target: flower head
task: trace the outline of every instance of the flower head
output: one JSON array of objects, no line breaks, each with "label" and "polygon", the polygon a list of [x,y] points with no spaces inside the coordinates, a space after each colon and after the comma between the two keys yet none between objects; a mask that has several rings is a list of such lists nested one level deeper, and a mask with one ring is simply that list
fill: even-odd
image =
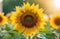
[{"label": "flower head", "polygon": [[43,28],[44,22],[43,17],[44,13],[43,15],[43,9],[41,7],[39,10],[39,5],[37,4],[38,5],[33,4],[31,5],[28,3],[25,4],[24,2],[24,5],[21,7],[17,6],[16,9],[16,11],[11,13],[13,14],[11,17],[11,18],[13,21],[13,23],[17,23],[16,24],[14,28],[16,31],[18,28],[19,32],[17,33],[21,34],[19,33],[24,32],[25,35],[31,36],[32,34],[36,34],[36,31],[37,33],[39,29],[42,28]]}]

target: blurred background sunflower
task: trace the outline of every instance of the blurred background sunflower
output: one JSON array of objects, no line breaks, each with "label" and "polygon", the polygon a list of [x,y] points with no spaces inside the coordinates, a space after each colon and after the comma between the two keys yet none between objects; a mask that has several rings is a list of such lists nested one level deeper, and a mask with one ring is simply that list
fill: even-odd
[{"label": "blurred background sunflower", "polygon": [[4,24],[8,21],[7,20],[6,16],[4,16],[4,13],[0,13],[0,24]]},{"label": "blurred background sunflower", "polygon": [[50,22],[53,28],[58,29],[60,28],[60,14],[56,14],[51,17],[51,21]]},{"label": "blurred background sunflower", "polygon": [[6,16],[8,24],[9,23],[11,23],[11,21],[10,16],[11,18],[11,13],[7,13]]}]

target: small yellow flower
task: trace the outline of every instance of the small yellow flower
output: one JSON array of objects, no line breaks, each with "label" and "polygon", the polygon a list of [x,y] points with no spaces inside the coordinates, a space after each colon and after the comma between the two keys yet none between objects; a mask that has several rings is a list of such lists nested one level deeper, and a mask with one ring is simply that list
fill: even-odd
[{"label": "small yellow flower", "polygon": [[59,14],[55,14],[55,16],[54,14],[50,20],[51,26],[56,29],[59,29],[60,27],[60,14],[58,15]]},{"label": "small yellow flower", "polygon": [[38,32],[40,28],[43,28],[44,22],[45,22],[43,18],[44,14],[43,13],[43,9],[41,7],[39,10],[39,5],[37,4],[38,5],[33,4],[31,5],[28,3],[25,4],[24,2],[24,5],[21,7],[17,6],[16,9],[16,11],[14,12],[10,12],[12,13],[11,20],[13,20],[13,23],[17,23],[16,24],[14,28],[15,30],[19,30],[18,34],[22,33],[20,32],[25,32],[23,33],[27,36],[30,36],[34,34],[36,34],[36,32]]},{"label": "small yellow flower", "polygon": [[5,18],[4,13],[0,13],[0,24],[5,24],[7,21],[6,16]]}]

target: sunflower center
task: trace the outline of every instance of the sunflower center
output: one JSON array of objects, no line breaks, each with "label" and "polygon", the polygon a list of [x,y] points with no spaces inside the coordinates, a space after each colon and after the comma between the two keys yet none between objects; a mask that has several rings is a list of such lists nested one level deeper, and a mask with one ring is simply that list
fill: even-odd
[{"label": "sunflower center", "polygon": [[36,15],[33,13],[25,13],[21,15],[21,19],[20,19],[23,26],[30,28],[35,26],[33,25],[36,25],[37,19]]},{"label": "sunflower center", "polygon": [[2,21],[2,17],[0,15],[0,23]]},{"label": "sunflower center", "polygon": [[26,23],[27,22],[31,22],[33,18],[32,17],[32,16],[27,15],[25,18]]},{"label": "sunflower center", "polygon": [[60,18],[56,18],[55,20],[55,24],[58,25],[60,25]]}]

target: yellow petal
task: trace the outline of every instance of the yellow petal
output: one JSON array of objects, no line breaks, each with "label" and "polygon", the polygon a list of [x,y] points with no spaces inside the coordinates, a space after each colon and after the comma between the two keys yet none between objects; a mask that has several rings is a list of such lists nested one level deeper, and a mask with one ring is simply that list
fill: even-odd
[{"label": "yellow petal", "polygon": [[38,12],[43,13],[44,9],[42,8],[41,7],[38,11]]},{"label": "yellow petal", "polygon": [[24,9],[26,10],[30,9],[30,5],[27,1],[27,4],[24,3]]},{"label": "yellow petal", "polygon": [[18,12],[22,11],[21,10],[19,6],[16,6],[16,11]]}]

